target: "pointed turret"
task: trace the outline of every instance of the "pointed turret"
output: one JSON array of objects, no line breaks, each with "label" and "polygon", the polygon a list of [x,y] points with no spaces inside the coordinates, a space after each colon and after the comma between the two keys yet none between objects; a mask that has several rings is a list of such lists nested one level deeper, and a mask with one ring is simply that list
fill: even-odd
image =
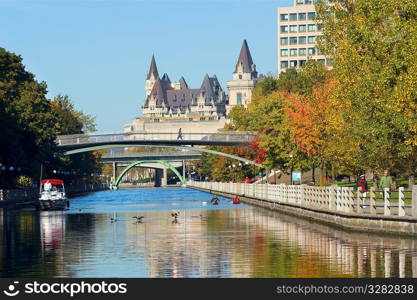
[{"label": "pointed turret", "polygon": [[151,79],[152,74],[153,75],[155,79],[159,77],[159,76],[158,72],[154,55],[153,54],[149,70],[147,77],[147,80]]},{"label": "pointed turret", "polygon": [[165,81],[169,83],[171,83],[170,79],[167,73],[164,73],[164,74],[161,80]]},{"label": "pointed turret", "polygon": [[251,54],[249,50],[248,45],[246,40],[244,40],[241,49],[240,53],[235,69],[235,73],[239,72],[238,71],[239,66],[241,66],[243,71],[243,73],[249,73],[256,72],[256,69],[252,59]]},{"label": "pointed turret", "polygon": [[181,90],[184,89],[188,89],[188,86],[184,78],[185,77],[181,77],[179,81],[179,85]]},{"label": "pointed turret", "polygon": [[166,96],[166,90],[164,86],[164,85],[158,77],[153,87],[149,97],[153,97],[156,101],[156,105],[162,105],[163,102],[165,102]]}]

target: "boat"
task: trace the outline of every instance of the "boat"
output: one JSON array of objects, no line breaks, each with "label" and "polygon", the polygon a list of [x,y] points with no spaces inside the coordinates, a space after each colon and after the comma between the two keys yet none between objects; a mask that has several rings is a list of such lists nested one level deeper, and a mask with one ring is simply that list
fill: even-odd
[{"label": "boat", "polygon": [[69,207],[69,201],[66,196],[64,184],[63,180],[59,179],[43,179],[41,182],[41,187],[39,201],[39,206],[40,210],[64,210]]}]

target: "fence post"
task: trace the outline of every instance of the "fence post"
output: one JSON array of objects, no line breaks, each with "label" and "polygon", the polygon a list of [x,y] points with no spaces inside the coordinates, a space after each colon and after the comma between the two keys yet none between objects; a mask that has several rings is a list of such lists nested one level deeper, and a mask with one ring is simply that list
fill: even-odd
[{"label": "fence post", "polygon": [[400,187],[399,190],[398,208],[398,215],[401,216],[405,216],[404,197],[404,187]]},{"label": "fence post", "polygon": [[376,215],[376,210],[375,193],[375,188],[373,187],[371,187],[370,192],[370,214],[372,215]]},{"label": "fence post", "polygon": [[300,186],[300,196],[299,200],[300,199],[299,203],[301,206],[305,206],[305,186],[307,185],[303,184],[301,185]]},{"label": "fence post", "polygon": [[3,197],[3,190],[0,190],[0,201],[4,200]]},{"label": "fence post", "polygon": [[343,209],[343,207],[341,202],[342,200],[342,194],[341,196],[342,187],[337,187],[335,188],[336,190],[336,211],[344,210]]},{"label": "fence post", "polygon": [[391,215],[390,206],[390,199],[389,188],[384,188],[384,215]]},{"label": "fence post", "polygon": [[354,210],[355,202],[355,198],[353,190],[353,188],[349,187],[347,189],[347,211],[349,212],[353,212]]},{"label": "fence post", "polygon": [[330,211],[334,211],[336,207],[336,187],[335,185],[331,185],[329,189],[329,209]]},{"label": "fence post", "polygon": [[413,185],[412,190],[412,217],[417,218],[417,185]]},{"label": "fence post", "polygon": [[356,211],[358,214],[362,214],[363,213],[362,204],[361,205],[362,200],[361,193],[359,189],[359,187],[357,191],[356,207]]}]

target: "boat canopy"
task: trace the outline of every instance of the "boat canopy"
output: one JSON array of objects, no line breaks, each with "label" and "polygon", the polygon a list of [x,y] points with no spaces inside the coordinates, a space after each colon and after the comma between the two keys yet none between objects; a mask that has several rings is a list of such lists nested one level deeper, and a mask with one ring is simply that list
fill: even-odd
[{"label": "boat canopy", "polygon": [[64,185],[64,181],[60,179],[45,179],[41,181],[42,186],[43,185],[47,182],[49,181],[52,185]]}]

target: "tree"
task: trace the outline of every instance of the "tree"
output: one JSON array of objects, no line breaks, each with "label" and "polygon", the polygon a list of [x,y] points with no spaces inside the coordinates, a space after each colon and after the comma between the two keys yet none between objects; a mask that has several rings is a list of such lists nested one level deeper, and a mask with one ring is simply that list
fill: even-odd
[{"label": "tree", "polygon": [[[320,2],[317,7],[318,21],[322,23],[324,30],[323,34],[319,39],[319,48],[325,54],[333,57],[335,70],[334,75],[339,84],[334,95],[339,103],[347,103],[351,109],[345,112],[344,118],[347,124],[352,124],[350,138],[356,142],[360,150],[357,160],[364,170],[379,170],[384,169],[399,170],[404,169],[404,161],[413,161],[414,154],[415,124],[415,100],[416,64],[414,59],[417,48],[417,7],[414,0],[347,0],[336,1],[330,6]],[[415,164],[406,169],[416,170]]]}]

